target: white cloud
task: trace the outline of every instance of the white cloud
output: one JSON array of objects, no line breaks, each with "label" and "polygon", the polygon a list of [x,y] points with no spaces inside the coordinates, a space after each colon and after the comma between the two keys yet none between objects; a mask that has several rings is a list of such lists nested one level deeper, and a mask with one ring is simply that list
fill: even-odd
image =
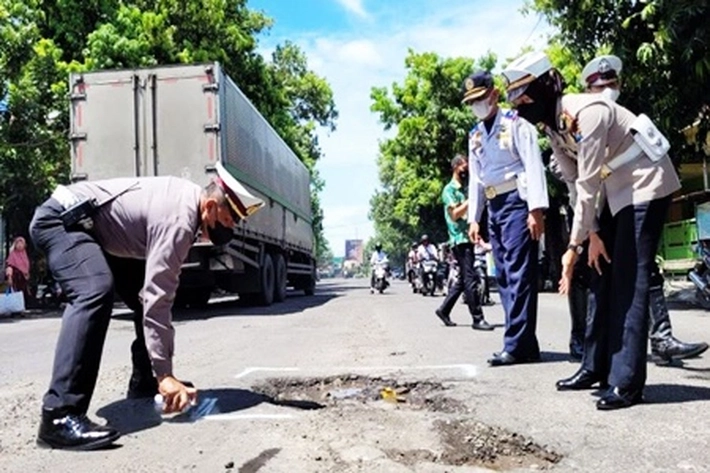
[{"label": "white cloud", "polygon": [[343,6],[347,10],[363,18],[367,18],[368,14],[363,5],[362,0],[337,0],[337,2]]},{"label": "white cloud", "polygon": [[[489,2],[485,8],[475,7],[481,3],[468,0],[449,0],[445,9],[432,0],[409,0],[406,7],[401,3],[383,2],[377,6],[385,10],[369,11],[371,21],[352,29],[319,36],[307,33],[300,37],[288,37],[305,51],[310,67],[330,83],[340,115],[335,133],[321,133],[320,140],[324,155],[318,167],[327,185],[321,197],[325,215],[325,233],[336,256],[344,250],[344,240],[357,237],[367,239],[373,236],[372,223],[368,222],[369,200],[378,186],[377,167],[378,141],[392,135],[385,132],[376,115],[371,112],[371,87],[390,87],[393,82],[401,82],[405,76],[404,60],[410,48],[417,52],[435,52],[444,57],[463,56],[477,58],[491,51],[499,55],[499,62],[513,57],[531,41],[541,47],[540,35],[549,29],[543,21],[539,26],[537,17],[523,17],[518,11],[523,1],[515,0]],[[361,1],[337,0],[352,11],[360,8],[364,12]]]}]

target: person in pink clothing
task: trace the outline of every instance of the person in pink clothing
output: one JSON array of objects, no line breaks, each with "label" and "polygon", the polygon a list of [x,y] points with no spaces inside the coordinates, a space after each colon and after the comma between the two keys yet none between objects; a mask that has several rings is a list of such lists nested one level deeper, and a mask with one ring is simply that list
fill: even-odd
[{"label": "person in pink clothing", "polygon": [[5,274],[7,283],[13,291],[23,292],[26,299],[31,296],[29,283],[30,273],[30,263],[26,248],[26,242],[25,238],[20,236],[15,238],[12,244],[6,261]]}]

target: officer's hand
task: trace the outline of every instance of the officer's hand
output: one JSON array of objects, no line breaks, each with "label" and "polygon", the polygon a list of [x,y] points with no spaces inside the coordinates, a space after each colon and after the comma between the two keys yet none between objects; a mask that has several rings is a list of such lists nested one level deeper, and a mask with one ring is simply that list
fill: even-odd
[{"label": "officer's hand", "polygon": [[568,293],[570,288],[574,269],[574,265],[578,256],[575,250],[568,250],[563,254],[562,261],[562,275],[558,285],[559,294],[564,295]]},{"label": "officer's hand", "polygon": [[478,241],[479,235],[479,224],[476,222],[470,222],[469,224],[469,228],[468,233],[470,240],[472,243],[476,243]]},{"label": "officer's hand", "polygon": [[539,240],[545,230],[544,227],[544,215],[542,209],[535,209],[529,212],[527,220],[527,226],[531,234],[531,237],[535,240]]},{"label": "officer's hand", "polygon": [[164,400],[163,413],[169,413],[182,412],[190,403],[194,404],[197,400],[197,390],[193,387],[188,387],[172,376],[165,376],[159,380],[159,384],[158,389]]},{"label": "officer's hand", "polygon": [[611,261],[606,249],[604,243],[597,233],[590,233],[588,255],[588,265],[596,270],[600,275],[602,274],[600,257],[603,257],[606,262],[610,263]]}]

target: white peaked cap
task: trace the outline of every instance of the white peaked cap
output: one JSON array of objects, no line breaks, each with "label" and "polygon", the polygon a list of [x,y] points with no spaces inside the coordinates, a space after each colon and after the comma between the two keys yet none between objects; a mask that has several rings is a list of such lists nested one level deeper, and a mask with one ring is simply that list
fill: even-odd
[{"label": "white peaked cap", "polygon": [[602,55],[595,58],[585,65],[582,72],[582,80],[585,86],[593,86],[604,85],[610,82],[617,80],[622,68],[622,62],[619,57],[612,55]]},{"label": "white peaked cap", "polygon": [[236,216],[235,221],[244,219],[259,210],[264,204],[264,202],[250,193],[219,161],[215,166],[217,173],[215,181],[224,191],[229,207],[232,212]]},{"label": "white peaked cap", "polygon": [[542,52],[529,52],[510,63],[502,72],[506,83],[506,88],[508,92],[517,88],[527,85],[546,72],[553,68],[546,54]]}]

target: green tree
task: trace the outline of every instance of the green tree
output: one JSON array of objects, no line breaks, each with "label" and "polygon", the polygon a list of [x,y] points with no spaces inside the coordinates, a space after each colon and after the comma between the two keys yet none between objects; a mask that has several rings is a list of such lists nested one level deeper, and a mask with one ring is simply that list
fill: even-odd
[{"label": "green tree", "polygon": [[278,47],[270,63],[257,52],[257,35],[269,27],[273,21],[261,13],[247,9],[246,0],[140,0],[117,2],[106,0],[0,0],[0,99],[7,98],[8,111],[0,117],[0,198],[5,216],[9,217],[10,233],[25,233],[32,210],[56,183],[67,180],[69,163],[67,139],[68,119],[67,72],[113,68],[150,66],[159,64],[213,62],[217,60],[312,172],[314,226],[319,252],[327,251],[327,243],[322,235],[322,212],[318,195],[324,185],[314,166],[322,155],[315,132],[320,125],[334,130],[337,114],[329,84],[308,69],[305,55],[291,43]]},{"label": "green tree", "polygon": [[[529,0],[527,7],[545,15],[550,23],[560,29],[556,39],[574,54],[582,65],[600,52],[612,52],[624,60],[623,83],[624,90],[620,102],[636,112],[648,114],[664,129],[673,146],[675,156],[687,160],[696,159],[699,154],[696,149],[687,147],[681,130],[696,120],[699,113],[708,106],[708,82],[710,78],[710,50],[706,47],[710,42],[710,2],[706,0],[647,0],[643,1],[613,0],[588,1],[584,0]],[[708,117],[704,119],[702,126],[707,130]]]},{"label": "green tree", "polygon": [[442,58],[434,53],[416,53],[410,50],[405,60],[407,74],[401,84],[394,83],[391,88],[373,88],[371,93],[372,103],[371,110],[378,113],[385,130],[397,128],[396,136],[381,142],[378,163],[381,187],[371,199],[371,217],[374,222],[376,237],[396,260],[402,260],[411,243],[426,232],[433,241],[443,242],[448,239],[440,196],[444,186],[451,177],[450,162],[454,155],[467,152],[467,135],[474,122],[470,111],[461,104],[461,83],[476,67],[490,70],[495,66],[496,58],[492,53],[476,61],[466,58]]}]

